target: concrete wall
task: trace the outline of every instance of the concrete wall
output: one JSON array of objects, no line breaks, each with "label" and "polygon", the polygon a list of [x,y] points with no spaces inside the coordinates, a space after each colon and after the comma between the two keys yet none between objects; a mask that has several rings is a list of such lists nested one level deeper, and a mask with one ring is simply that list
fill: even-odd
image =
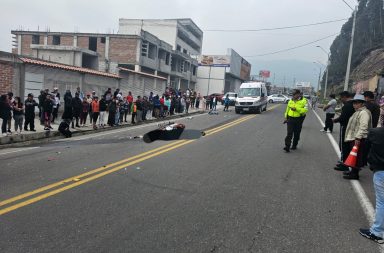
[{"label": "concrete wall", "polygon": [[239,79],[228,74],[226,74],[225,82],[224,93],[229,92],[238,92],[243,81]]},{"label": "concrete wall", "polygon": [[[215,93],[222,93],[224,92],[225,80],[225,74],[226,72],[224,67],[215,67],[203,66],[199,66],[198,70],[197,71],[197,76],[196,91],[202,93],[200,94],[205,95]],[[211,72],[210,74],[208,73]]]},{"label": "concrete wall", "polygon": [[139,20],[119,19],[119,34],[125,34],[140,35],[142,30],[146,31],[154,35],[160,39],[171,45],[174,50],[176,50],[177,25],[177,21],[167,21],[157,20],[153,22],[144,20]]},{"label": "concrete wall", "polygon": [[164,93],[166,86],[166,80],[148,77],[138,74],[121,71],[120,76],[124,79],[121,79],[120,84],[120,89],[124,95],[131,91],[134,97],[140,96],[144,96],[144,95],[148,96],[151,91],[154,95],[158,94],[160,97]]},{"label": "concrete wall", "polygon": [[58,69],[50,68],[34,65],[27,64],[25,68],[26,75],[35,75],[33,76],[41,75],[43,81],[42,88],[45,89],[53,90],[54,87],[57,87],[62,95],[62,100],[64,94],[66,90],[70,90],[74,93],[77,87],[80,87],[85,94],[94,90],[99,95],[103,94],[109,88],[116,89],[119,85],[119,79],[105,77],[96,75],[86,74]]},{"label": "concrete wall", "polygon": [[33,49],[33,53],[32,56],[40,59],[64,64],[77,66],[80,67],[82,66],[82,54],[81,52],[69,51],[49,50],[45,50]]}]

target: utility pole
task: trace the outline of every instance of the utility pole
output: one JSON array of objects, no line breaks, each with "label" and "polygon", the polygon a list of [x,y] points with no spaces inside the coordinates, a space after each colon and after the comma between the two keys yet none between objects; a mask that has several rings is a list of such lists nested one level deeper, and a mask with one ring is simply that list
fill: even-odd
[{"label": "utility pole", "polygon": [[329,58],[329,54],[328,56],[328,60],[326,70],[326,77],[324,91],[324,99],[326,99],[327,95],[326,97],[327,89],[328,81],[329,65],[330,63]]},{"label": "utility pole", "polygon": [[356,6],[353,14],[354,14],[352,31],[351,38],[350,46],[349,51],[347,67],[345,79],[344,90],[347,91],[348,91],[349,85],[349,80],[351,64],[351,60],[352,56],[354,39],[356,22],[357,10],[357,6]]},{"label": "utility pole", "polygon": [[210,64],[209,69],[208,84],[207,94],[207,98],[209,95],[210,84],[211,74],[211,70],[212,66]]},{"label": "utility pole", "polygon": [[319,75],[317,88],[317,92],[319,92],[320,88],[321,76],[322,70],[321,66],[320,68]]}]

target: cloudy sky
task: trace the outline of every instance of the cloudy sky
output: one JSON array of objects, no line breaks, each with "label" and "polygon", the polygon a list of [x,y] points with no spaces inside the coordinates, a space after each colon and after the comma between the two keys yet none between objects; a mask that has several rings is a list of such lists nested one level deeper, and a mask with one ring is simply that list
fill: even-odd
[{"label": "cloudy sky", "polygon": [[[10,51],[12,46],[12,37],[10,33],[11,29],[38,30],[45,30],[48,26],[51,31],[108,32],[118,32],[118,18],[191,18],[202,30],[217,29],[253,29],[300,25],[347,18],[351,16],[351,10],[340,0],[192,0],[112,0],[106,1],[92,0],[67,0],[63,1],[41,0],[18,1],[10,0],[1,0],[2,15],[0,15],[0,50]],[[233,48],[243,56],[255,56],[301,45],[339,32],[343,21],[319,26],[272,31],[232,33],[204,32],[203,54],[225,54],[227,48]],[[246,57],[252,64],[252,72],[257,74],[260,69],[270,68],[275,75],[276,82],[288,81],[294,78],[298,80],[311,79],[307,81],[317,82],[318,70],[312,61],[326,62],[326,54],[314,46],[320,45],[327,50],[335,37],[331,37],[315,44],[292,51],[260,57]],[[354,0],[347,0],[351,5],[355,4]],[[297,62],[297,71],[295,68]]]}]

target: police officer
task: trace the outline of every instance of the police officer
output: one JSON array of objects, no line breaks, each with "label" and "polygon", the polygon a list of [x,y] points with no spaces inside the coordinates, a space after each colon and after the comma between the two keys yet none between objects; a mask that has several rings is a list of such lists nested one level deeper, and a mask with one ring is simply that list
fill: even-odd
[{"label": "police officer", "polygon": [[[302,112],[300,117],[301,121],[300,128],[297,141],[300,139],[300,136],[302,128],[303,123],[306,117],[306,114],[308,110],[308,100],[303,96],[303,92],[300,92],[300,97],[298,102],[305,108],[306,108],[305,113],[304,111]],[[297,142],[295,146],[293,142],[293,147],[295,147],[297,146]]]},{"label": "police officer", "polygon": [[[284,123],[287,123],[287,135],[285,139],[285,145],[284,149],[286,152],[290,152],[290,149],[295,150],[297,146],[299,140],[303,122],[306,114],[308,110],[307,101],[306,99],[301,97],[301,94],[299,90],[293,90],[293,97],[288,103],[285,114],[285,119]],[[292,148],[290,147],[292,142]],[[291,141],[293,137],[293,142]]]}]

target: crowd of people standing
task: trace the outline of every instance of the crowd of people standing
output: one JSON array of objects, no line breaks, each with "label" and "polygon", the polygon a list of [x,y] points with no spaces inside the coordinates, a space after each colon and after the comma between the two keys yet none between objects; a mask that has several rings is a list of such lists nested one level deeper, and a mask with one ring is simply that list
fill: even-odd
[{"label": "crowd of people standing", "polygon": [[[124,95],[118,88],[113,91],[109,87],[104,93],[99,96],[95,91],[85,93],[78,87],[74,92],[67,90],[62,99],[57,87],[50,91],[49,89],[41,90],[37,100],[32,94],[28,94],[27,100],[22,101],[20,97],[14,97],[12,92],[0,96],[0,116],[2,119],[2,136],[11,135],[13,131],[17,134],[21,134],[23,130],[26,131],[36,131],[35,124],[35,108],[38,108],[38,117],[42,126],[44,126],[44,130],[49,131],[53,129],[52,124],[59,119],[59,112],[63,112],[61,117],[63,121],[69,122],[72,128],[78,128],[90,125],[95,129],[107,126],[117,126],[124,122],[129,122],[129,116],[132,124],[156,118],[161,118],[176,114],[184,113],[188,113],[191,108],[199,108],[200,104],[203,99],[201,95],[195,91],[188,89],[184,91],[180,89],[176,90],[169,87],[160,96],[150,92],[148,96],[138,96],[135,98],[131,91]],[[10,127],[14,118],[14,129]],[[87,123],[89,118],[89,125]]]}]

